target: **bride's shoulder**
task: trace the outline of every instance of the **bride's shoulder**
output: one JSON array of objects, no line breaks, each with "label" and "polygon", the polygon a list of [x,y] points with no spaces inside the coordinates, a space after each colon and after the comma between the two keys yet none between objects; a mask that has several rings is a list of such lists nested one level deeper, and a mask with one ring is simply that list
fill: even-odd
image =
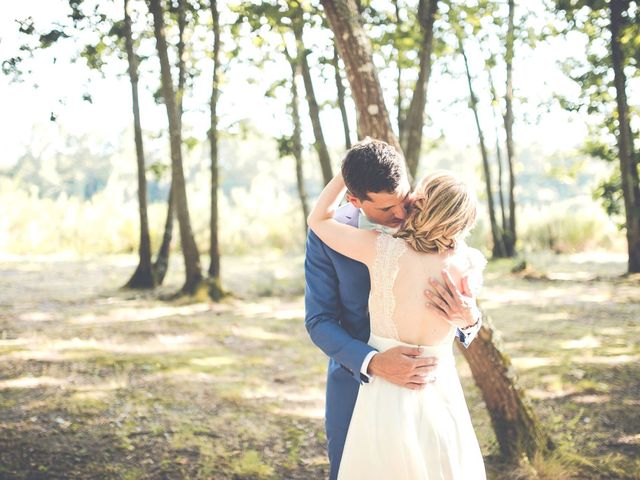
[{"label": "bride's shoulder", "polygon": [[482,272],[485,268],[487,264],[487,260],[480,250],[469,246],[465,243],[461,243],[456,249],[456,252],[452,260],[458,267],[461,272],[472,271]]},{"label": "bride's shoulder", "polygon": [[481,271],[485,269],[488,263],[486,258],[481,251],[475,248],[470,247],[465,244],[466,254],[467,259],[469,263],[469,267],[472,269]]}]

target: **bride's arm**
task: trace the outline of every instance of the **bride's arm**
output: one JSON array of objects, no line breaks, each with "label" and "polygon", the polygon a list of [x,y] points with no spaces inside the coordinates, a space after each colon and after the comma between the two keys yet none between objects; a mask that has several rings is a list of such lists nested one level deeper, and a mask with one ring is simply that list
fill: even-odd
[{"label": "bride's arm", "polygon": [[309,227],[324,243],[337,252],[368,265],[372,263],[375,256],[375,244],[378,233],[371,231],[358,229],[335,221],[333,217],[346,191],[346,187],[341,173],[338,173],[324,188],[307,220]]}]

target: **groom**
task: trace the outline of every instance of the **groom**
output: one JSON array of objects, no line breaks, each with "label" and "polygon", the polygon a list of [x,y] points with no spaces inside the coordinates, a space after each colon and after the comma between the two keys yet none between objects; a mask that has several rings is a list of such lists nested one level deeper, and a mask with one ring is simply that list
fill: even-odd
[{"label": "groom", "polygon": [[[330,464],[330,480],[336,480],[348,428],[360,385],[369,383],[379,377],[406,388],[421,389],[433,379],[430,375],[437,365],[437,358],[420,358],[420,348],[396,347],[380,353],[367,344],[370,333],[368,302],[370,286],[369,273],[366,265],[341,255],[324,244],[310,229],[306,247],[305,270],[306,283],[305,300],[305,325],[312,340],[329,358],[326,397],[325,423]],[[336,212],[335,219],[352,227],[380,230],[396,229],[402,224],[411,201],[410,187],[403,159],[393,147],[382,141],[366,139],[351,148],[343,161],[342,172],[348,189],[347,198],[349,202]],[[448,275],[444,273],[443,282],[447,289],[431,278],[432,284],[439,295],[424,299],[430,308],[437,311],[459,326],[457,333],[461,342],[467,348],[480,327],[480,313],[473,303],[452,284]]]}]

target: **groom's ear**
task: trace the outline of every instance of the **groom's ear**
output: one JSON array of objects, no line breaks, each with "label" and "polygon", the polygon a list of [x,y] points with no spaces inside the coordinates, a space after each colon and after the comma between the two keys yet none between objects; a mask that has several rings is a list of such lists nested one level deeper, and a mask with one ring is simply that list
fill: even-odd
[{"label": "groom's ear", "polygon": [[355,196],[348,192],[347,191],[346,196],[347,200],[354,206],[359,209],[362,207],[362,202]]}]

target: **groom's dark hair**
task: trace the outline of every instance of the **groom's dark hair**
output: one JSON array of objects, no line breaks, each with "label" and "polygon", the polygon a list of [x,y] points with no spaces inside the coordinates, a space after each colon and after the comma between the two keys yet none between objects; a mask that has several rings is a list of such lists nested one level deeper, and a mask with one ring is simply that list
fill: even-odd
[{"label": "groom's dark hair", "polygon": [[341,171],[346,185],[350,193],[361,201],[370,200],[368,193],[386,192],[391,193],[397,189],[404,173],[404,161],[402,157],[394,147],[383,141],[373,139],[367,137],[349,149],[342,163]]}]

